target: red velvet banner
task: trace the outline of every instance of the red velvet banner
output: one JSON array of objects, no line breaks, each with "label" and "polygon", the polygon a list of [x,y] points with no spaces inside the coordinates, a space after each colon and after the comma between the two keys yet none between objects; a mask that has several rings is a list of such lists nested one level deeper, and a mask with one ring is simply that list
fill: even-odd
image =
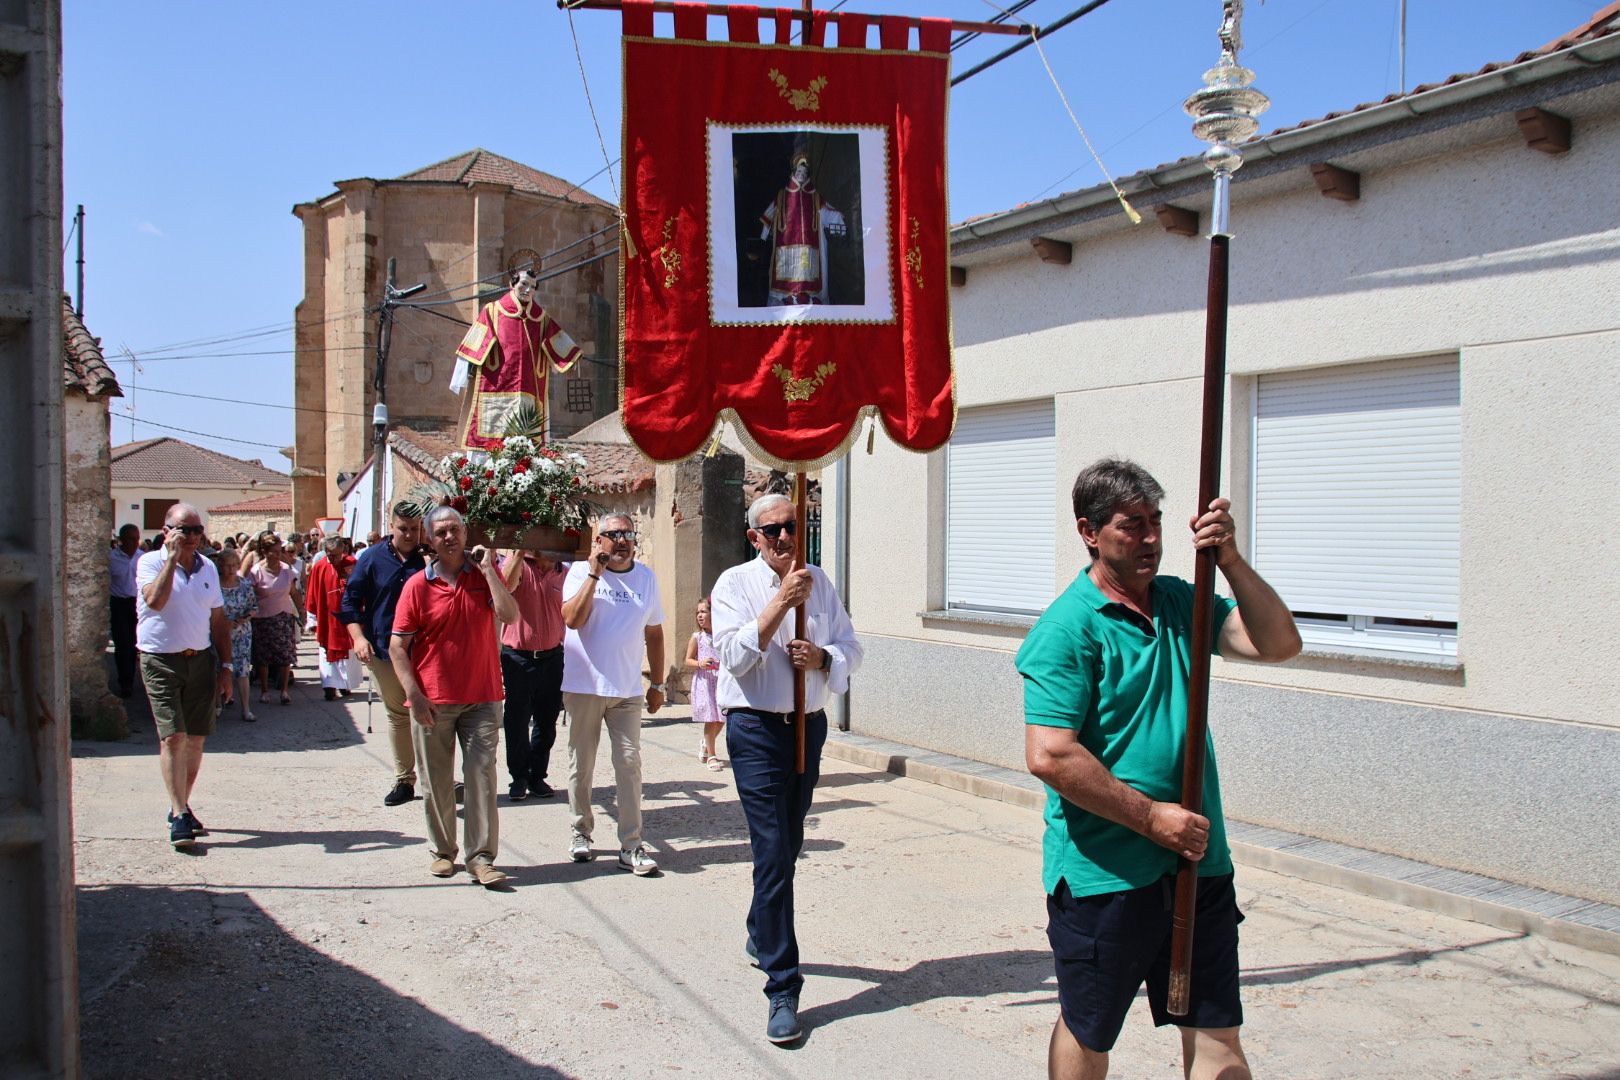
[{"label": "red velvet banner", "polygon": [[[919,452],[943,445],[954,425],[945,177],[945,131],[948,60],[939,26],[924,26],[918,38],[939,52],[892,48],[909,40],[907,28],[881,20],[881,48],[862,48],[866,28],[840,23],[837,38],[856,47],[824,48],[750,43],[734,12],[729,43],[701,41],[702,29],[677,19],[684,41],[651,38],[651,14],[625,6],[623,200],[631,246],[622,252],[621,406],[624,426],[637,445],[656,461],[678,460],[701,450],[728,409],[749,447],[777,466],[795,471],[820,467],[846,451],[864,412],[876,412],[893,440]],[[761,14],[780,37],[784,21],[767,8]]]}]

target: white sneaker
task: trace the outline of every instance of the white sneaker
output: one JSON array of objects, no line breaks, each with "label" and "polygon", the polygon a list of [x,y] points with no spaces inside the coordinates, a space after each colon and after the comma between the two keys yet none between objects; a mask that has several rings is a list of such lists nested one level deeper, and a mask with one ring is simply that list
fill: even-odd
[{"label": "white sneaker", "polygon": [[627,850],[620,850],[618,857],[618,864],[622,869],[630,870],[638,876],[644,876],[657,872],[658,866],[656,862],[647,851],[644,845],[639,845],[633,851]]},{"label": "white sneaker", "polygon": [[590,838],[577,830],[572,830],[569,848],[569,854],[572,861],[577,862],[586,862],[594,860],[595,854],[591,847]]}]

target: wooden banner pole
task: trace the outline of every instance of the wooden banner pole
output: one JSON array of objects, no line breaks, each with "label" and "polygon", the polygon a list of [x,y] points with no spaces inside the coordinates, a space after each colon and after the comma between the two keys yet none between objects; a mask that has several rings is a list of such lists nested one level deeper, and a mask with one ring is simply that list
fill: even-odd
[{"label": "wooden banner pole", "polygon": [[[805,568],[807,547],[807,478],[805,472],[798,472],[795,481],[795,548],[792,569],[796,571]],[[794,702],[795,716],[796,772],[801,775],[806,771],[806,677],[804,669],[794,667]],[[804,640],[806,632],[805,606],[801,603],[794,610],[794,639]]]},{"label": "wooden banner pole", "polygon": [[[1211,237],[1202,404],[1202,429],[1197,512],[1200,517],[1218,495],[1226,371],[1229,253],[1230,236],[1218,234]],[[1202,813],[1211,659],[1213,644],[1213,598],[1216,573],[1215,548],[1209,546],[1196,551],[1188,697],[1188,716],[1182,775],[1181,806],[1195,813]],[[1191,966],[1198,882],[1196,862],[1179,858],[1175,885],[1167,1011],[1174,1016],[1186,1016],[1189,1007]]]},{"label": "wooden banner pole", "polygon": [[[951,20],[950,25],[951,33],[978,33],[1029,36],[1035,27],[1026,23],[999,23],[959,21]],[[622,0],[557,0],[558,9],[583,10],[622,10]],[[714,3],[691,4],[690,7],[700,7],[709,16],[726,16],[731,10],[728,4]],[[653,0],[652,9],[655,13],[674,13],[679,5],[672,0]],[[802,18],[808,30],[811,14],[809,4],[805,3],[803,11],[793,11],[796,18]],[[843,17],[855,14],[850,12],[826,11],[825,16],[829,22],[836,23]],[[778,9],[761,7],[758,12],[762,19],[773,17]],[[920,27],[922,19],[915,17],[906,17],[912,27]],[[879,16],[868,15],[862,17],[875,21]]]}]

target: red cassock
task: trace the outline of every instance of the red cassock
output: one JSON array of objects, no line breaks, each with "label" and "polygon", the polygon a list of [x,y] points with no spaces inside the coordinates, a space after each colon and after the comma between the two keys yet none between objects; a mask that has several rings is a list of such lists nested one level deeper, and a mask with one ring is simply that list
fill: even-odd
[{"label": "red cassock", "polygon": [[830,209],[812,183],[801,184],[791,179],[761,217],[761,222],[771,230],[770,292],[798,303],[821,302],[823,286],[822,222],[824,209]]},{"label": "red cassock", "polygon": [[513,292],[497,300],[486,304],[457,349],[456,356],[478,370],[472,381],[472,396],[461,433],[461,445],[468,449],[490,449],[506,436],[510,419],[524,407],[533,408],[544,429],[548,367],[560,373],[570,370],[582,353],[578,346],[538,303],[523,304]]},{"label": "red cassock", "polygon": [[339,616],[348,570],[356,562],[352,555],[339,555],[340,566],[334,567],[331,556],[315,562],[311,568],[306,601],[309,610],[314,617],[316,638],[330,663],[347,658],[352,647],[352,640],[348,630]]}]

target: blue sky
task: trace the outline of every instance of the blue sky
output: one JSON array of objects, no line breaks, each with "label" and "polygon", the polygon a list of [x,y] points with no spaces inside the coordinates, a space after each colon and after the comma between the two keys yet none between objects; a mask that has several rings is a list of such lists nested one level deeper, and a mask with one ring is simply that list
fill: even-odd
[{"label": "blue sky", "polygon": [[[131,4],[86,0],[64,5],[64,217],[82,202],[87,212],[86,322],[115,362],[127,348],[142,358],[131,398],[114,403],[113,443],[168,434],[286,470],[277,449],[292,442],[292,317],[302,290],[301,231],[290,207],[329,194],[336,179],[392,177],[478,146],[577,182],[605,166],[587,107],[568,17],[550,3],[290,2],[273,5],[203,3]],[[1111,173],[1122,175],[1201,151],[1179,106],[1218,56],[1219,0],[1114,0],[1042,43],[1055,73]],[[1032,48],[952,91],[949,142],[952,221],[1102,181]],[[1273,102],[1263,132],[1380,98],[1398,89],[1397,0],[1247,0],[1244,60]],[[1409,88],[1538,47],[1591,17],[1601,0],[1409,0],[1407,66]],[[618,16],[578,11],[572,18],[609,155],[617,157],[619,105]],[[987,19],[996,13],[989,0],[850,1],[849,10]],[[959,72],[1006,46],[1012,39],[981,37],[955,54]],[[1039,0],[1020,15],[1042,25],[1068,13],[1080,0]],[[611,200],[614,188],[606,173],[585,186]],[[113,364],[129,394],[131,363]],[[75,277],[70,246],[65,264],[69,290]]]}]

